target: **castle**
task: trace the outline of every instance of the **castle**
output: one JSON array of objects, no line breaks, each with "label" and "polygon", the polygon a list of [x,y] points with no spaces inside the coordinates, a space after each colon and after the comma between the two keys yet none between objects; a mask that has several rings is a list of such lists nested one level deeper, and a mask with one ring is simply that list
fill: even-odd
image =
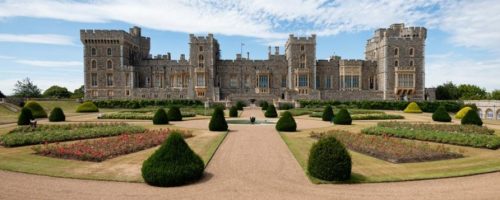
[{"label": "castle", "polygon": [[275,100],[290,101],[302,99],[359,100],[424,100],[424,86],[425,67],[424,50],[427,30],[423,27],[406,27],[402,24],[394,24],[389,27],[376,30],[373,37],[367,41],[365,52],[365,60],[342,59],[334,55],[329,60],[317,60],[316,55],[316,34],[309,37],[298,37],[290,35],[285,45],[284,54],[280,54],[279,47],[275,47],[274,53],[269,46],[268,58],[264,60],[252,60],[237,53],[235,60],[224,60],[220,58],[220,50],[218,42],[211,33],[204,37],[189,35],[189,59],[182,53],[179,60],[172,59],[169,53],[152,57],[150,53],[150,38],[142,36],[140,27],[132,27],[128,33],[122,30],[80,30],[81,40],[84,46],[84,71],[85,99],[138,99],[142,98],[161,99],[196,99],[204,101],[267,100]]}]

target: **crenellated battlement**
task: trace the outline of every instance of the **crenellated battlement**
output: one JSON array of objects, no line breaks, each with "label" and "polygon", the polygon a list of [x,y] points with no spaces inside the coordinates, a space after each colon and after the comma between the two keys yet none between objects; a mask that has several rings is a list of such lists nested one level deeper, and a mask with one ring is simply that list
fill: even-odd
[{"label": "crenellated battlement", "polygon": [[342,65],[362,65],[364,61],[365,60],[355,59],[343,59],[339,61],[339,64]]}]

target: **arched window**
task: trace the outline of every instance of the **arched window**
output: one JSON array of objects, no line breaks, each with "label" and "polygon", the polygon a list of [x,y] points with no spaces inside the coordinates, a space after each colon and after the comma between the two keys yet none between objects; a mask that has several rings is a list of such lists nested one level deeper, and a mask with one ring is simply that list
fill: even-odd
[{"label": "arched window", "polygon": [[112,50],[113,49],[109,48],[107,50],[107,55],[110,56],[112,55]]},{"label": "arched window", "polygon": [[113,64],[111,60],[108,60],[107,63],[107,67],[108,69],[112,69],[113,68]]},{"label": "arched window", "polygon": [[487,109],[489,110],[486,110],[486,118],[489,119],[493,119],[494,118],[494,114],[492,110],[491,109]]},{"label": "arched window", "polygon": [[91,55],[94,56],[98,53],[96,53],[96,48],[92,48],[91,51]]},{"label": "arched window", "polygon": [[97,64],[96,60],[92,60],[91,64],[91,68],[94,69],[96,69],[97,68]]},{"label": "arched window", "polygon": [[399,66],[399,61],[397,59],[394,63],[394,66],[397,67]]},{"label": "arched window", "polygon": [[399,48],[395,48],[394,51],[394,55],[397,56],[399,55]]},{"label": "arched window", "polygon": [[414,66],[414,61],[412,60],[411,59],[409,65],[412,66]]},{"label": "arched window", "polygon": [[414,48],[410,48],[409,50],[409,54],[410,56],[414,56]]}]

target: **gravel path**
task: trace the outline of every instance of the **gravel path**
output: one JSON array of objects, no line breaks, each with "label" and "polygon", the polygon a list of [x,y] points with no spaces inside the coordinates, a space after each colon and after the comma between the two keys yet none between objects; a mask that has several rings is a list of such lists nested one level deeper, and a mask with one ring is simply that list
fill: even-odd
[{"label": "gravel path", "polygon": [[[206,170],[206,176],[202,181],[188,186],[173,188],[164,188],[150,187],[145,184],[67,179],[0,171],[0,199],[364,199],[498,199],[500,195],[500,173],[495,173],[473,176],[435,180],[372,184],[332,185],[315,185],[310,182],[286,145],[274,129],[274,125],[230,125],[231,131],[212,160]],[[262,111],[255,109],[247,109],[240,117],[247,118],[254,116],[262,118]]]}]

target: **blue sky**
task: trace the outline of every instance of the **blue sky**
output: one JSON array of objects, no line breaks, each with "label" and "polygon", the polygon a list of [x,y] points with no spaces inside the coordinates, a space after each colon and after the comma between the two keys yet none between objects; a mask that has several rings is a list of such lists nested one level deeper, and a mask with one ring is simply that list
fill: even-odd
[{"label": "blue sky", "polygon": [[251,59],[266,59],[268,45],[279,45],[282,53],[284,43],[290,33],[303,36],[313,33],[317,33],[317,59],[326,59],[333,54],[352,59],[362,59],[366,40],[370,38],[375,29],[386,27],[394,23],[405,23],[409,26],[424,26],[428,28],[428,37],[426,43],[426,87],[432,87],[448,81],[476,84],[489,90],[500,89],[500,17],[497,13],[500,8],[500,4],[494,0],[451,1],[423,0],[410,1],[402,0],[377,1],[359,0],[332,1],[314,0],[309,1],[293,0],[218,1],[206,0],[188,1],[176,0],[149,0],[143,1],[129,0],[51,1],[0,0],[0,91],[10,95],[16,81],[29,76],[42,90],[54,85],[64,86],[72,90],[83,84],[82,46],[79,40],[79,29],[127,29],[135,25],[142,27],[142,34],[152,38],[152,55],[171,52],[173,58],[178,59],[181,53],[188,53],[188,33],[201,34],[213,33],[220,42],[223,59],[234,59],[236,53],[240,53],[240,44],[245,43],[243,51],[250,52]]}]

